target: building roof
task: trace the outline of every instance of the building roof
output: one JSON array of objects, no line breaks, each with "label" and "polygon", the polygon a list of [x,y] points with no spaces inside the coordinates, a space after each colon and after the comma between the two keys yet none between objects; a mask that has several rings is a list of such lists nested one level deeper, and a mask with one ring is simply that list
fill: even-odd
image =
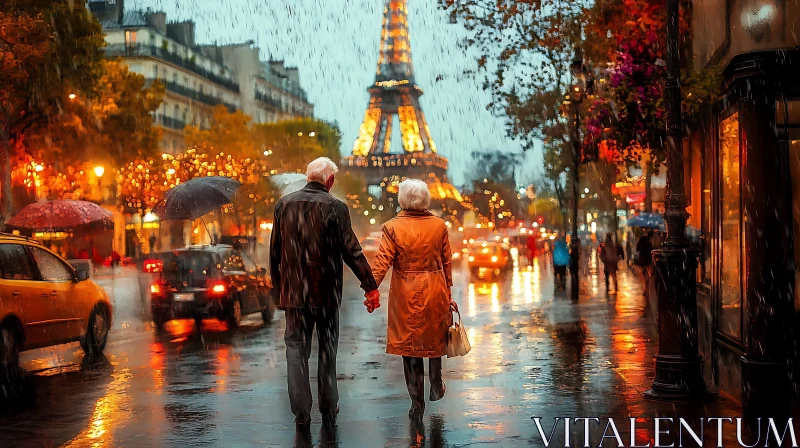
[{"label": "building roof", "polygon": [[140,11],[125,11],[121,22],[111,21],[107,21],[101,22],[102,27],[106,29],[140,27],[147,27],[147,22],[144,13]]}]

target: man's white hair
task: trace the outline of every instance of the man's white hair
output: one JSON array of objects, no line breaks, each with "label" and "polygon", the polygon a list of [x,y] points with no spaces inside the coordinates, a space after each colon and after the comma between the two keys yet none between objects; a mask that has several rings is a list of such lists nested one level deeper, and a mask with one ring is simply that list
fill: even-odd
[{"label": "man's white hair", "polygon": [[431,196],[427,184],[423,181],[415,179],[407,179],[399,184],[399,191],[398,198],[400,205],[404,210],[421,211],[426,209],[430,206]]},{"label": "man's white hair", "polygon": [[320,157],[309,163],[306,173],[307,179],[309,182],[314,181],[322,183],[327,182],[330,177],[338,172],[338,167],[333,161],[326,157]]}]

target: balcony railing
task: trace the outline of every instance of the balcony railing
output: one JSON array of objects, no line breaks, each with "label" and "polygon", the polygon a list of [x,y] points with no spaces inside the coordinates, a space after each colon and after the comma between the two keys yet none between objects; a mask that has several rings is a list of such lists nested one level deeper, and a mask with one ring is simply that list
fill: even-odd
[{"label": "balcony railing", "polygon": [[284,107],[279,100],[274,99],[256,90],[255,99],[260,102],[281,112],[289,114],[296,116],[309,116],[312,114],[307,113],[307,109],[301,106],[288,106]]},{"label": "balcony railing", "polygon": [[125,44],[112,44],[105,47],[106,56],[126,56],[131,57],[136,56],[140,57],[147,56],[158,58],[194,72],[225,88],[234,92],[239,93],[240,89],[239,85],[233,81],[225,78],[201,66],[192,59],[181,56],[177,54],[152,45],[145,45],[140,43],[135,45]]},{"label": "balcony railing", "polygon": [[[167,81],[162,79],[161,82],[165,85],[166,89],[179,95],[185,97],[204,103],[211,106],[215,106],[221,104],[227,108],[229,112],[233,113],[237,110],[237,106],[226,102],[220,98],[189,88],[173,81]],[[153,79],[148,79],[148,82],[153,82]]]},{"label": "balcony railing", "polygon": [[181,120],[163,115],[158,115],[158,122],[165,127],[177,130],[183,130],[187,124],[182,120]]}]

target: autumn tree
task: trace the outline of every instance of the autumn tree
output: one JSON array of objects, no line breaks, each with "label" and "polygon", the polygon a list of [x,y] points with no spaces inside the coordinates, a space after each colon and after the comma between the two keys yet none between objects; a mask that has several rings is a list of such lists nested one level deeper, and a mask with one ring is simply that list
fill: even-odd
[{"label": "autumn tree", "polygon": [[279,172],[292,172],[300,170],[304,172],[307,164],[318,157],[328,157],[337,162],[340,158],[341,134],[337,126],[320,120],[309,118],[304,118],[271,123],[258,124],[255,128],[255,134],[257,140],[270,157],[271,161]]},{"label": "autumn tree", "polygon": [[135,159],[148,159],[157,155],[161,136],[160,128],[154,126],[151,113],[157,109],[163,98],[164,86],[158,81],[150,86],[146,85],[144,76],[131,72],[121,60],[101,60],[97,66],[99,76],[88,99],[76,95],[63,105],[62,119],[51,123],[49,127],[26,139],[26,146],[35,160],[48,165],[54,165],[61,172],[77,160],[108,163],[116,167]]},{"label": "autumn tree", "polygon": [[563,191],[567,178],[564,174],[572,165],[570,123],[564,111],[564,103],[570,84],[569,70],[575,44],[580,43],[585,20],[584,11],[588,2],[569,0],[439,0],[439,4],[451,13],[456,20],[462,22],[469,35],[464,44],[469,50],[478,52],[477,68],[479,76],[483,77],[483,87],[492,94],[492,102],[486,107],[495,113],[506,117],[507,135],[522,140],[525,150],[543,144],[545,163],[545,175],[553,186],[562,194],[557,195],[563,209],[567,198]]},{"label": "autumn tree", "polygon": [[103,37],[100,25],[81,3],[68,0],[6,0],[0,7],[0,53],[2,57],[0,67],[3,83],[0,87],[0,139],[2,163],[2,187],[3,211],[6,218],[11,211],[11,164],[18,151],[24,150],[24,138],[27,133],[33,135],[62,119],[61,113],[70,93],[90,96],[98,76],[97,66],[102,58]]},{"label": "autumn tree", "polygon": [[211,152],[220,151],[230,154],[234,154],[249,157],[256,157],[261,155],[260,146],[256,141],[251,117],[239,110],[231,112],[223,105],[217,105],[213,109],[209,127],[204,129],[196,125],[188,125],[184,130],[184,140],[188,148],[196,148]]}]

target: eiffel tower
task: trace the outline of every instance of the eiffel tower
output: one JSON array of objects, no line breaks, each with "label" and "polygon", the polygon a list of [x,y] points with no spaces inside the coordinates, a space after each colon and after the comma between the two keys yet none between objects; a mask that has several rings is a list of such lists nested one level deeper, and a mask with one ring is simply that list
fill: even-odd
[{"label": "eiffel tower", "polygon": [[[368,89],[370,100],[351,155],[343,160],[343,165],[347,171],[363,174],[371,191],[381,190],[381,203],[388,205],[387,210],[394,211],[397,204],[393,197],[397,192],[397,184],[405,178],[415,178],[424,180],[430,185],[433,199],[452,199],[460,202],[461,198],[457,191],[447,183],[447,159],[437,154],[437,148],[432,137],[419,100],[424,91],[415,83],[409,33],[407,0],[385,0],[385,6],[375,82]],[[403,153],[390,152],[395,116],[399,124]]]}]

